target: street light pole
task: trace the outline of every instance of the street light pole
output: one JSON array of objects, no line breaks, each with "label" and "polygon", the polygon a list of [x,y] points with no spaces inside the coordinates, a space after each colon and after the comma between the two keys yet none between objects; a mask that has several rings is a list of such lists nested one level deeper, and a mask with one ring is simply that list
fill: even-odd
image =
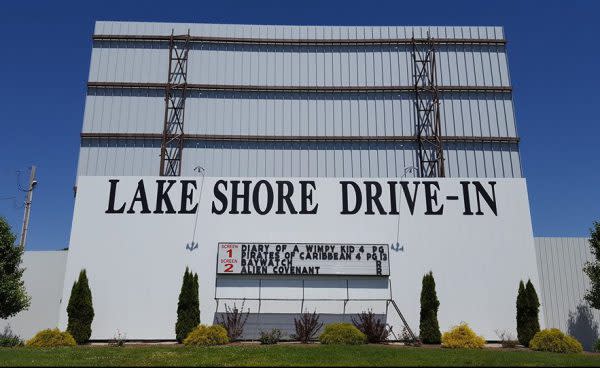
[{"label": "street light pole", "polygon": [[35,178],[36,170],[36,165],[31,167],[30,175],[25,204],[24,215],[21,236],[19,245],[21,249],[24,249],[25,247],[29,225],[31,206],[33,195],[33,191],[37,183]]}]

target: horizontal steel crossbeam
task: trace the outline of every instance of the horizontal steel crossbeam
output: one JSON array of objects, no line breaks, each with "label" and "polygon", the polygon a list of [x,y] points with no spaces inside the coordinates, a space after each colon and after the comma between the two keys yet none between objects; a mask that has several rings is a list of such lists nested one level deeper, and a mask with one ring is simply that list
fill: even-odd
[{"label": "horizontal steel crossbeam", "polygon": [[[318,46],[340,46],[357,45],[361,46],[368,45],[407,45],[412,44],[413,38],[367,39],[292,39],[270,38],[230,37],[194,36],[190,36],[189,41],[193,43],[236,44],[277,45]],[[94,41],[120,42],[124,41],[133,42],[170,42],[170,36],[156,35],[121,35],[97,34],[92,36]],[[413,41],[417,43],[426,43],[432,41],[437,44],[481,45],[506,45],[507,40],[501,39],[476,39],[454,38],[436,38],[430,39],[418,38]],[[185,36],[177,36],[174,40],[184,40]]]},{"label": "horizontal steel crossbeam", "polygon": [[[222,135],[200,134],[191,134],[187,133],[183,139],[187,141],[227,141],[250,142],[417,142],[417,138],[413,135],[409,136],[295,136],[261,135]],[[480,136],[442,136],[441,139],[446,142],[469,143],[506,143],[515,144],[519,143],[520,138],[516,137]],[[146,139],[151,140],[158,139],[162,139],[162,134],[158,133],[96,133],[88,132],[80,134],[82,139]]]},{"label": "horizontal steel crossbeam", "polygon": [[[414,93],[414,86],[276,86],[254,85],[228,85],[206,84],[187,84],[185,88],[188,90],[207,91],[259,92],[274,92],[327,93]],[[121,88],[126,89],[158,89],[163,90],[167,87],[165,83],[112,82],[88,82],[88,88],[93,89],[106,89],[113,88],[117,89]],[[444,92],[481,92],[508,93],[512,92],[512,87],[508,86],[439,86],[437,91]],[[175,85],[171,85],[170,88],[177,89],[182,87]]]}]

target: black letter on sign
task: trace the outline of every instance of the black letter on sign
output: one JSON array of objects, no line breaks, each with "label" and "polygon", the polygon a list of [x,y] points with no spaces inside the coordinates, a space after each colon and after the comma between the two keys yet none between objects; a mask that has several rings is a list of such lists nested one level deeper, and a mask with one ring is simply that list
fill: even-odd
[{"label": "black letter on sign", "polygon": [[391,215],[395,215],[399,214],[398,209],[397,203],[396,186],[396,182],[394,181],[389,181],[387,182],[390,188],[390,209],[389,214]]},{"label": "black letter on sign", "polygon": [[[366,205],[367,209],[365,214],[370,215],[374,214],[372,207],[374,202],[378,210],[379,214],[387,214],[383,207],[380,201],[380,197],[382,193],[382,189],[380,183],[375,181],[365,181],[364,183],[366,187]],[[375,193],[373,194],[372,188],[375,187]]]},{"label": "black letter on sign", "polygon": [[494,187],[496,183],[495,181],[488,181],[491,187],[492,195],[491,197],[479,181],[474,181],[475,188],[477,197],[477,202],[478,210],[475,215],[481,215],[485,214],[481,211],[480,196],[484,199],[494,214],[497,216],[497,209],[495,193],[495,189]]},{"label": "black letter on sign", "polygon": [[[433,211],[433,205],[438,205],[437,196],[437,190],[439,190],[439,186],[438,182],[432,181],[424,181],[426,198],[426,210],[425,215],[443,215],[443,204],[437,210]],[[432,194],[432,187],[436,187],[435,188]]]},{"label": "black letter on sign", "polygon": [[[342,186],[342,211],[339,213],[345,215],[349,215],[356,214],[360,210],[362,203],[362,196],[360,188],[357,184],[351,181],[339,181]],[[348,208],[348,185],[351,185],[354,190],[356,200],[354,209],[350,211]]]},{"label": "black letter on sign", "polygon": [[473,213],[471,209],[470,199],[469,186],[470,182],[468,181],[461,181],[460,183],[462,186],[463,193],[464,209],[463,215],[473,215]]},{"label": "black letter on sign", "polygon": [[109,179],[110,185],[110,189],[109,198],[108,209],[104,212],[107,213],[111,214],[118,213],[123,213],[125,208],[126,203],[123,203],[121,207],[117,210],[114,209],[116,193],[116,191],[117,183],[121,180],[115,179],[111,179],[110,181]]},{"label": "black letter on sign", "polygon": [[[166,190],[164,189],[164,185],[167,181],[165,180],[157,180],[158,187],[157,188],[156,207],[153,213],[158,214],[166,213],[168,214],[172,214],[176,213],[173,207],[172,203],[168,194],[168,192],[177,180],[168,180],[168,184]],[[162,207],[163,201],[167,208],[166,212],[162,211]]]},{"label": "black letter on sign", "polygon": [[239,198],[243,198],[243,207],[242,214],[250,214],[249,205],[249,193],[250,189],[249,189],[251,181],[242,181],[244,188],[242,194],[238,194],[238,185],[241,181],[231,181],[232,187],[232,195],[231,193],[232,202],[231,209],[229,213],[232,214],[237,214],[241,213],[237,209],[237,203]]},{"label": "black letter on sign", "polygon": [[140,202],[142,206],[142,211],[139,213],[146,214],[151,212],[148,207],[147,199],[143,180],[140,180],[138,183],[137,189],[128,211],[126,212],[129,214],[133,214],[136,212],[133,208],[136,202]]},{"label": "black letter on sign", "polygon": [[[261,215],[267,214],[271,209],[273,205],[273,191],[271,186],[269,182],[265,180],[260,180],[255,186],[253,192],[253,204],[255,211]],[[260,197],[259,193],[261,184],[265,186],[267,190],[267,202],[265,210],[261,210],[260,205]]]},{"label": "black letter on sign", "polygon": [[414,184],[414,191],[412,196],[411,198],[410,194],[407,181],[401,181],[400,183],[402,187],[403,193],[410,211],[411,215],[415,213],[414,212],[416,200],[417,190],[418,192],[419,181],[413,182]]},{"label": "black letter on sign", "polygon": [[[192,214],[196,212],[198,207],[198,203],[195,204],[194,207],[188,210],[187,208],[188,200],[193,203],[194,188],[197,189],[197,184],[195,180],[181,180],[182,187],[181,192],[181,202],[180,211],[177,213],[184,214]],[[188,186],[190,183],[192,188],[188,191]]]},{"label": "black letter on sign", "polygon": [[[301,209],[300,214],[316,214],[318,209],[318,203],[312,209],[308,209],[308,204],[313,205],[313,192],[316,188],[315,181],[300,181],[301,187]],[[309,189],[308,186],[312,186],[312,189]]]},{"label": "black letter on sign", "polygon": [[219,200],[222,204],[222,208],[218,211],[213,200],[212,205],[212,213],[220,215],[224,213],[226,211],[227,207],[227,201],[228,203],[227,197],[223,192],[218,189],[221,184],[224,188],[224,190],[227,190],[227,182],[224,180],[218,180],[215,184],[213,190],[215,198]]},{"label": "black letter on sign", "polygon": [[295,209],[291,200],[291,196],[293,195],[294,189],[293,184],[289,181],[277,181],[278,189],[278,209],[275,214],[286,214],[284,207],[284,201],[287,206],[290,214],[296,214],[298,213]]}]

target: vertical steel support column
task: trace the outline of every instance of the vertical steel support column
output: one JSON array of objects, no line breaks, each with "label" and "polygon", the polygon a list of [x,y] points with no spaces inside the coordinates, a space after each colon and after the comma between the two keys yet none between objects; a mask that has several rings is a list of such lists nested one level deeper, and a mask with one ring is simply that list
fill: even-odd
[{"label": "vertical steel support column", "polygon": [[412,54],[413,82],[415,97],[415,110],[416,136],[418,144],[418,152],[417,152],[419,172],[419,177],[445,177],[444,158],[441,137],[441,123],[439,107],[439,93],[436,72],[436,55],[434,42],[428,34],[426,41],[416,41],[413,36],[412,43]]},{"label": "vertical steel support column", "polygon": [[189,30],[187,35],[180,36],[176,36],[172,33],[169,42],[169,50],[168,79],[165,91],[165,102],[164,125],[161,145],[160,168],[160,176],[180,176],[181,172],[182,154],[184,142],[184,126],[185,104],[187,89],[187,79],[188,59],[190,40]]}]

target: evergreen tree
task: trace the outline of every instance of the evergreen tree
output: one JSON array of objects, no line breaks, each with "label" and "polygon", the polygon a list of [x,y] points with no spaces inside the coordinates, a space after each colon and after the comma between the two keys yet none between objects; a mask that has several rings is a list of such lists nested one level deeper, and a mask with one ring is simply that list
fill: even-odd
[{"label": "evergreen tree", "polygon": [[517,331],[517,336],[519,343],[524,346],[528,346],[528,340],[526,340],[527,333],[526,332],[527,319],[526,312],[526,306],[527,302],[526,297],[525,286],[522,279],[519,284],[518,292],[516,302],[516,309]]},{"label": "evergreen tree", "polygon": [[74,283],[67,308],[68,318],[68,325],[67,330],[73,337],[78,344],[83,344],[89,341],[92,332],[91,325],[94,317],[94,313],[92,299],[92,294],[88,282],[87,274],[85,268],[80,272],[78,280]]},{"label": "evergreen tree", "polygon": [[524,346],[528,347],[531,340],[540,329],[539,320],[539,309],[540,305],[538,296],[533,285],[529,279],[526,285],[521,280],[517,297],[517,330],[519,343]]},{"label": "evergreen tree", "polygon": [[194,273],[194,292],[193,305],[197,306],[193,310],[194,314],[195,313],[194,317],[194,321],[197,321],[197,325],[201,324],[200,323],[200,318],[199,297],[199,286],[198,275]]},{"label": "evergreen tree", "polygon": [[30,299],[26,292],[22,277],[24,270],[21,266],[23,251],[21,247],[15,245],[15,237],[11,231],[10,226],[4,218],[0,216],[0,319],[7,319],[28,308],[30,304]]},{"label": "evergreen tree", "polygon": [[198,276],[191,272],[186,266],[178,302],[177,315],[177,320],[175,328],[177,341],[182,342],[192,330],[200,324],[199,305]]},{"label": "evergreen tree", "polygon": [[528,339],[527,343],[532,340],[536,333],[540,331],[539,316],[539,310],[540,304],[538,296],[533,285],[529,279],[525,287],[525,291],[527,299],[527,321]]},{"label": "evergreen tree", "polygon": [[584,269],[583,269],[590,281],[590,289],[587,290],[584,298],[592,308],[600,309],[600,222],[595,221],[590,231],[590,237],[589,241],[591,252],[594,258],[594,261],[586,262]]},{"label": "evergreen tree", "polygon": [[420,338],[423,343],[428,344],[439,344],[441,341],[441,335],[437,315],[440,303],[437,298],[435,287],[435,281],[431,271],[423,277],[422,284],[420,318],[420,323],[419,327],[420,331]]}]

